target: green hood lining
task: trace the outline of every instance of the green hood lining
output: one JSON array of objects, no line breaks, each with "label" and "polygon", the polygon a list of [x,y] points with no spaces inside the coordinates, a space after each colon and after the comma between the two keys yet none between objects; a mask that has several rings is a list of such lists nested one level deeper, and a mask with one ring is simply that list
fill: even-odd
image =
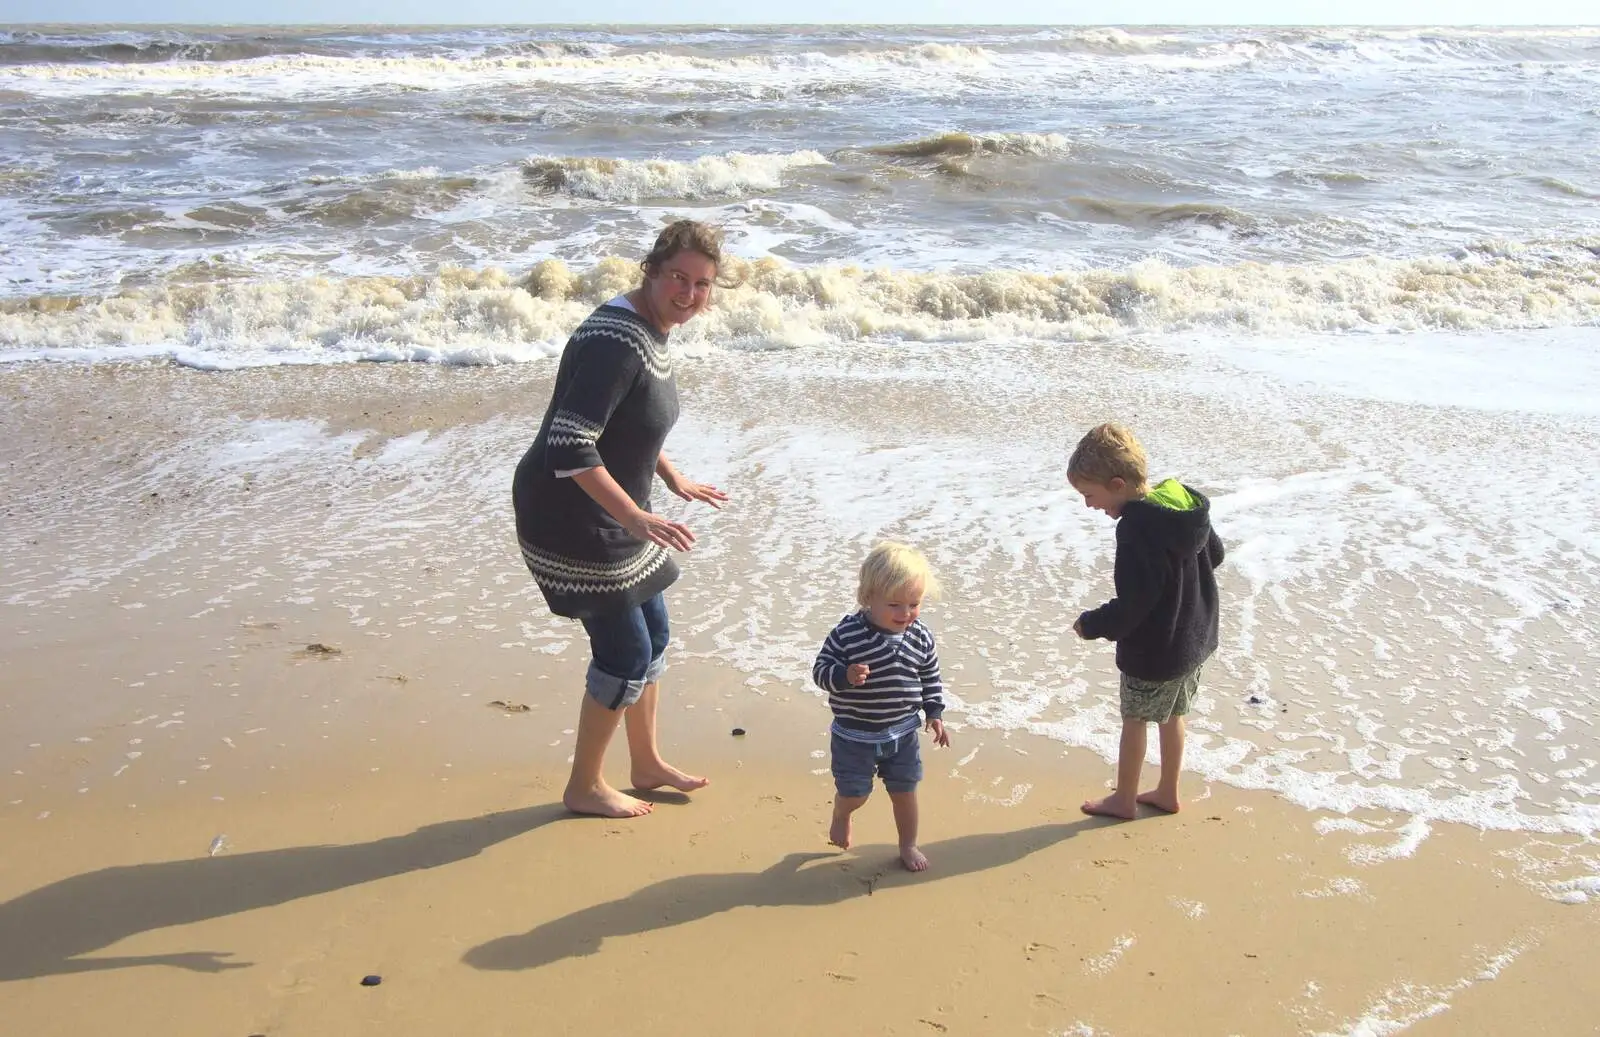
[{"label": "green hood lining", "polygon": [[1196,510],[1199,502],[1182,483],[1175,479],[1169,478],[1157,485],[1144,498],[1151,503],[1169,510],[1182,512]]}]

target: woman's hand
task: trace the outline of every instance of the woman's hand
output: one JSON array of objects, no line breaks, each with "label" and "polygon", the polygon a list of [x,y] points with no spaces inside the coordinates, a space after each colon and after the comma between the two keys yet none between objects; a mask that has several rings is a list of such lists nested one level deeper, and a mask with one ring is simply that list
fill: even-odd
[{"label": "woman's hand", "polygon": [[729,495],[708,483],[697,483],[674,472],[674,477],[661,480],[667,483],[667,490],[671,491],[687,501],[698,501],[720,510]]},{"label": "woman's hand", "polygon": [[695,541],[695,536],[686,525],[666,519],[662,516],[640,509],[623,525],[631,535],[639,539],[669,549],[680,551],[690,551]]},{"label": "woman's hand", "polygon": [[664,453],[659,455],[656,471],[670,491],[684,500],[702,502],[719,509],[721,504],[729,500],[728,495],[716,487],[686,479],[676,469]]},{"label": "woman's hand", "polygon": [[721,504],[730,499],[726,493],[711,485],[691,481],[680,478],[673,484],[669,484],[669,490],[685,500],[702,502],[720,510]]}]

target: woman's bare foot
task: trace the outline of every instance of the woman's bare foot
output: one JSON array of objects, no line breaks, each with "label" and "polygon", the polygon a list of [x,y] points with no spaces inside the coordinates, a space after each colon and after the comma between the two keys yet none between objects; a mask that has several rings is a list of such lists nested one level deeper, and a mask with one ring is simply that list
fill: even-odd
[{"label": "woman's bare foot", "polygon": [[928,869],[929,865],[928,858],[914,845],[908,847],[904,846],[900,848],[900,859],[906,869],[913,872],[918,872]]},{"label": "woman's bare foot", "polygon": [[611,818],[626,818],[640,816],[651,813],[652,805],[615,789],[601,782],[593,786],[577,789],[569,786],[563,796],[563,804],[574,813]]},{"label": "woman's bare foot", "polygon": [[829,843],[843,849],[850,849],[852,836],[852,813],[841,814],[835,811],[829,833]]},{"label": "woman's bare foot", "polygon": [[1139,794],[1137,798],[1138,803],[1152,806],[1166,813],[1178,813],[1182,806],[1176,795],[1167,795],[1159,790]]},{"label": "woman's bare foot", "polygon": [[1137,805],[1114,794],[1099,801],[1085,801],[1080,808],[1085,814],[1129,820],[1135,819],[1137,815]]},{"label": "woman's bare foot", "polygon": [[708,778],[689,775],[661,761],[652,764],[635,767],[631,775],[631,787],[637,790],[646,791],[667,787],[686,793],[700,789],[710,784]]}]

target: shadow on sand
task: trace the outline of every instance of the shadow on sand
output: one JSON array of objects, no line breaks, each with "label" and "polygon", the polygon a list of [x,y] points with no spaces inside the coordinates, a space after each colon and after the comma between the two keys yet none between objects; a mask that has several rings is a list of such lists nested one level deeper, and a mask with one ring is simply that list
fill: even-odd
[{"label": "shadow on sand", "polygon": [[159,955],[86,958],[78,957],[139,933],[231,915],[464,860],[496,844],[570,815],[560,804],[548,804],[429,825],[403,835],[353,845],[322,845],[108,868],[65,879],[0,904],[0,982],[143,965],[165,965],[206,972],[245,967],[250,963],[225,961],[231,952],[201,951]]},{"label": "shadow on sand", "polygon": [[516,970],[537,968],[563,959],[596,953],[606,938],[638,934],[684,924],[739,907],[823,906],[905,885],[914,885],[1005,866],[1073,837],[1080,832],[1113,823],[1103,819],[1087,818],[1068,823],[1043,825],[1019,831],[963,836],[923,846],[934,868],[916,876],[902,870],[896,862],[874,869],[856,860],[857,871],[832,867],[802,868],[809,861],[838,856],[835,852],[793,853],[760,873],[738,872],[679,876],[655,883],[624,898],[584,908],[541,925],[525,933],[496,939],[467,951],[462,960],[483,970]]}]

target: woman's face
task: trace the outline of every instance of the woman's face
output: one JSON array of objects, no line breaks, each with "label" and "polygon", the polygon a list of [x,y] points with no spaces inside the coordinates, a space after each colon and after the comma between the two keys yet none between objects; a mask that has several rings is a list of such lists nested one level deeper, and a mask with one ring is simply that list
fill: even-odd
[{"label": "woman's face", "polygon": [[655,323],[663,333],[693,318],[708,305],[718,268],[710,258],[700,253],[686,250],[680,252],[661,263],[655,273],[646,277],[644,288]]}]

